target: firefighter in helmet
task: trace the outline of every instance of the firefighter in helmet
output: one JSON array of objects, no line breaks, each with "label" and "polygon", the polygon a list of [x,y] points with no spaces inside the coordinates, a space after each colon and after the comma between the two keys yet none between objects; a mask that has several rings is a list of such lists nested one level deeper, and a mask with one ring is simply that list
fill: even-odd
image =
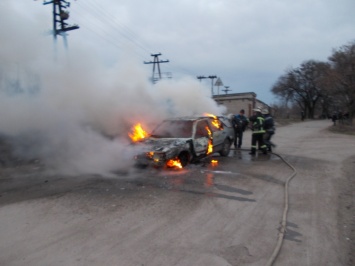
[{"label": "firefighter in helmet", "polygon": [[251,124],[252,134],[251,152],[249,153],[252,155],[256,155],[257,143],[261,150],[262,150],[263,154],[267,154],[267,147],[264,143],[263,138],[264,132],[265,134],[264,123],[264,118],[261,112],[261,108],[255,108],[254,110],[253,108],[254,114],[254,115],[249,118],[250,124]]},{"label": "firefighter in helmet", "polygon": [[266,108],[262,110],[262,112],[264,119],[264,128],[265,132],[263,138],[264,143],[267,147],[267,151],[272,152],[272,147],[273,147],[277,146],[272,142],[271,143],[271,139],[275,132],[275,126],[273,117],[270,114],[268,109]]}]

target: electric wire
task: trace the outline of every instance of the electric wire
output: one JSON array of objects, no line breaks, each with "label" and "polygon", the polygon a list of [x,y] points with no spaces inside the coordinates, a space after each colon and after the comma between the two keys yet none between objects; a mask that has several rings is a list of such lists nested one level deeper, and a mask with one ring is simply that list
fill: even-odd
[{"label": "electric wire", "polygon": [[[106,37],[111,39],[115,39],[115,42],[122,43],[124,38],[131,43],[135,46],[139,48],[139,50],[135,50],[135,53],[141,57],[145,57],[149,50],[142,45],[138,40],[137,42],[137,37],[133,37],[133,34],[126,30],[121,30],[126,28],[117,22],[117,18],[114,16],[104,11],[103,11],[102,7],[95,7],[92,2],[84,2],[84,4],[80,3],[79,6],[87,11],[87,14],[91,15],[96,22],[98,26],[99,24],[102,31],[104,29]],[[86,20],[81,22],[81,24],[85,24],[90,20],[86,19]],[[122,36],[123,38],[118,38],[118,36]],[[144,54],[140,52],[144,50]]]},{"label": "electric wire", "polygon": [[[72,6],[75,11],[74,18],[82,30],[91,32],[93,34],[101,40],[121,50],[129,43],[130,43],[138,49],[132,49],[131,52],[137,55],[143,62],[150,61],[151,57],[150,57],[153,50],[136,34],[130,28],[120,21],[117,15],[113,14],[111,10],[104,8],[104,5],[92,0],[88,0],[84,1],[78,1],[74,3],[78,7]],[[186,75],[195,78],[199,75],[188,69],[177,64],[167,56],[170,64],[164,65],[164,69],[163,74],[170,78],[174,76],[182,76]],[[173,73],[169,77],[169,73]],[[128,41],[125,44],[124,40]]]},{"label": "electric wire", "polygon": [[[108,29],[102,22],[102,21],[95,16],[94,16],[90,19],[86,19],[85,21],[81,21],[80,24],[81,24],[81,28],[88,29],[92,32],[99,36],[107,41],[108,40],[117,47],[121,48],[123,48],[119,45],[122,44],[122,40],[117,38],[117,36],[113,35]],[[82,9],[87,11],[90,12],[90,9],[86,6],[82,6]]]},{"label": "electric wire", "polygon": [[100,12],[100,13],[104,16],[100,18],[105,18],[106,23],[112,24],[111,25],[115,28],[117,26],[121,28],[121,35],[123,36],[132,42],[137,46],[146,51],[146,52],[150,52],[149,51],[144,45],[142,45],[138,39],[139,38],[137,34],[136,34],[125,25],[121,22],[118,21],[117,16],[114,16],[114,15],[107,12],[106,11],[102,6],[95,1],[92,1],[88,0],[87,3],[91,3],[93,6],[95,5],[94,9]]},{"label": "electric wire", "polygon": [[[87,15],[91,15],[94,20],[89,19],[81,20],[80,23],[81,27],[85,28],[93,33],[102,39],[118,48],[122,49],[123,40],[117,37],[121,36],[130,42],[139,49],[132,51],[136,54],[143,60],[141,61],[146,61],[147,55],[151,53],[152,49],[147,46],[147,44],[143,44],[143,40],[139,40],[139,36],[127,26],[123,23],[118,20],[117,16],[110,13],[100,4],[94,1],[86,0],[88,1],[79,1],[75,3],[86,11]],[[196,77],[198,75],[183,67],[177,66],[173,61],[169,60],[169,64],[163,67],[166,69],[165,73],[173,71],[169,70],[172,69],[178,72]],[[95,23],[88,23],[88,21],[94,21],[95,19]],[[110,30],[107,30],[109,26]],[[117,35],[113,34],[117,33]]]}]

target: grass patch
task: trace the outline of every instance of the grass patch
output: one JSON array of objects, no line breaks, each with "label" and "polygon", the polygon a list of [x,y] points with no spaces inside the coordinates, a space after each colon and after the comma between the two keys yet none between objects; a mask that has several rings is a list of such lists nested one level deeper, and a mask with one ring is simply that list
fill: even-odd
[{"label": "grass patch", "polygon": [[329,127],[329,131],[334,132],[332,133],[337,133],[351,135],[355,136],[355,127],[354,125],[342,124],[338,123],[337,125],[333,125]]},{"label": "grass patch", "polygon": [[283,126],[290,125],[290,124],[302,122],[300,119],[295,119],[291,118],[287,119],[283,118],[274,118],[274,119],[276,126]]}]

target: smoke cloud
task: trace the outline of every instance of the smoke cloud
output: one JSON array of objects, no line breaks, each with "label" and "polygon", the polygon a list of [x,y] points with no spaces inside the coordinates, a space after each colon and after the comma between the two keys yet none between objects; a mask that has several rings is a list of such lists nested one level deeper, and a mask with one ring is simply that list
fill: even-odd
[{"label": "smoke cloud", "polygon": [[58,173],[75,174],[95,173],[106,174],[115,170],[129,168],[133,162],[134,148],[130,143],[127,135],[131,127],[139,122],[149,130],[158,122],[167,117],[201,114],[205,112],[213,113],[217,115],[223,113],[224,109],[218,106],[209,96],[209,89],[203,86],[196,80],[189,78],[174,80],[161,81],[154,85],[149,81],[150,69],[134,56],[130,47],[117,56],[116,64],[105,64],[102,59],[97,57],[92,42],[88,45],[84,42],[70,44],[68,51],[62,48],[60,35],[54,50],[52,36],[45,35],[43,25],[48,26],[48,19],[40,16],[32,16],[18,7],[17,1],[4,1],[0,6],[0,16],[2,20],[0,27],[0,110],[0,134],[11,139],[17,156],[27,159],[36,158]]}]

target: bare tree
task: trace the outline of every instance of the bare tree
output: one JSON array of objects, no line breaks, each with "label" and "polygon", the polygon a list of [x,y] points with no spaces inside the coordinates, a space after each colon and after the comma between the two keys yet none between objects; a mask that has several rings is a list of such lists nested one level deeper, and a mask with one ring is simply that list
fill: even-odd
[{"label": "bare tree", "polygon": [[329,58],[332,68],[330,74],[331,93],[340,106],[338,107],[342,109],[337,111],[348,112],[350,120],[351,121],[355,114],[355,40],[349,44],[343,46],[338,49],[333,50],[333,54]]},{"label": "bare tree", "polygon": [[328,63],[311,60],[301,63],[301,66],[297,68],[288,70],[287,73],[280,77],[271,90],[275,94],[284,99],[291,102],[296,103],[308,118],[314,118],[315,110],[318,103],[325,91],[322,88],[330,68]]}]

